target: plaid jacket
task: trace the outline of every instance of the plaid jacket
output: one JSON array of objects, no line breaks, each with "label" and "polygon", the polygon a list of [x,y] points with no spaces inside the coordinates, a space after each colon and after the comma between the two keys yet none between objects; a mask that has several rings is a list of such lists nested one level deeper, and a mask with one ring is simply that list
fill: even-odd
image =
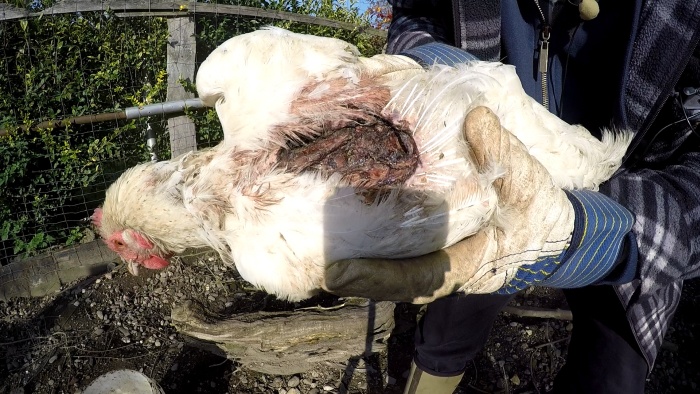
[{"label": "plaid jacket", "polygon": [[[700,276],[700,140],[674,104],[674,90],[685,86],[700,87],[700,67],[693,53],[700,38],[700,0],[639,0],[632,6],[634,14],[621,47],[624,51],[616,78],[619,82],[615,100],[607,100],[604,105],[617,107],[610,115],[615,126],[631,129],[636,133],[622,169],[608,182],[601,187],[602,192],[628,208],[636,216],[633,230],[637,239],[639,254],[638,279],[615,288],[627,312],[628,319],[651,370],[671,318],[680,299],[683,280]],[[501,26],[502,8],[499,0],[389,0],[393,7],[393,20],[389,30],[388,53],[395,53],[433,41],[443,42],[465,49],[482,59],[501,60],[503,41],[501,35],[512,32],[512,26]],[[606,10],[605,0],[600,0],[601,16]]]}]

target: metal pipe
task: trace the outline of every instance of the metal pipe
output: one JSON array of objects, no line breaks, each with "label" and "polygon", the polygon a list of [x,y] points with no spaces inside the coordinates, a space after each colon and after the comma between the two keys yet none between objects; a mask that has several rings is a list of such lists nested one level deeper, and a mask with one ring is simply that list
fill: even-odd
[{"label": "metal pipe", "polygon": [[[86,115],[63,119],[64,120],[51,120],[45,121],[32,125],[26,125],[18,126],[22,130],[34,130],[43,128],[48,129],[74,124],[84,124],[95,123],[118,120],[130,120],[148,116],[161,115],[176,113],[181,113],[188,109],[200,109],[205,107],[199,98],[191,98],[193,99],[179,100],[159,103],[136,107],[129,107],[119,112],[113,112],[94,115]],[[0,127],[0,137],[8,134],[7,130]]]},{"label": "metal pipe", "polygon": [[194,99],[179,100],[153,104],[137,107],[129,107],[124,110],[127,120],[134,119],[146,116],[160,115],[167,114],[184,112],[185,109],[190,108],[203,108],[204,106],[202,102],[199,98],[192,98]]}]

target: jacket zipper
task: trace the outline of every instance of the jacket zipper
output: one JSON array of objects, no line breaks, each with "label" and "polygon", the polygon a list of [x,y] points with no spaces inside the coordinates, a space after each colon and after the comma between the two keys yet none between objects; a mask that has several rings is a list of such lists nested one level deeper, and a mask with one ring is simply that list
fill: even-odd
[{"label": "jacket zipper", "polygon": [[538,58],[539,58],[538,67],[538,71],[540,75],[542,100],[543,106],[549,111],[548,78],[549,41],[551,34],[551,27],[547,22],[543,11],[538,0],[533,0],[539,13],[542,24],[540,28],[540,36]]}]

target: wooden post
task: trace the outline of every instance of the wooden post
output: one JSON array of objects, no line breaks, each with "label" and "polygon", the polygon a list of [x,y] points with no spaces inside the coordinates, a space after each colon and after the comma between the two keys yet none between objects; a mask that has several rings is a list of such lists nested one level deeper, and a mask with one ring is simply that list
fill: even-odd
[{"label": "wooden post", "polygon": [[[167,101],[186,99],[195,97],[192,93],[188,93],[178,81],[184,79],[194,83],[196,46],[195,35],[195,24],[193,19],[188,17],[168,18],[169,41],[167,51],[167,68],[168,78]],[[168,118],[168,128],[170,136],[171,152],[171,158],[179,155],[196,149],[196,131],[194,123],[186,115]]]}]

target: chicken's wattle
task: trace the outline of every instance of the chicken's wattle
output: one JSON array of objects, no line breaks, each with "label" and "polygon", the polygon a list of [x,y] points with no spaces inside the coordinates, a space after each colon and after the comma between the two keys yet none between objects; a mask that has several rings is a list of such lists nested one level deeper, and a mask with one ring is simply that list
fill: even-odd
[{"label": "chicken's wattle", "polygon": [[165,259],[159,256],[155,255],[151,255],[149,258],[143,261],[143,265],[145,268],[152,269],[161,269],[166,267],[171,263]]},{"label": "chicken's wattle", "polygon": [[142,266],[148,269],[162,269],[166,267],[170,264],[167,260],[159,256],[155,255],[151,255],[146,259],[138,261],[136,260],[124,260],[127,266],[127,270],[134,276],[138,276],[139,272],[140,266]]}]

